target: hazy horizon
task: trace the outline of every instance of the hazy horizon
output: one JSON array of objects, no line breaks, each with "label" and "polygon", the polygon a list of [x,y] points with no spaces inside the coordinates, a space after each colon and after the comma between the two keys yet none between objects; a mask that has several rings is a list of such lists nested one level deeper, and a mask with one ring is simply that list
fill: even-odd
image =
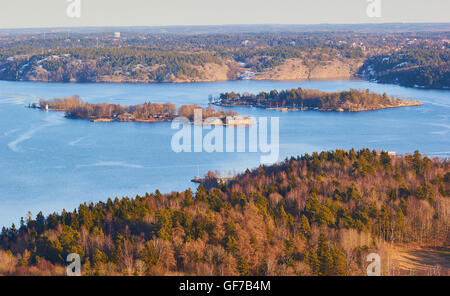
[{"label": "hazy horizon", "polygon": [[53,26],[31,27],[18,27],[4,28],[0,27],[0,30],[29,30],[72,29],[87,29],[85,30],[100,28],[122,28],[126,29],[153,28],[183,28],[196,27],[200,28],[215,27],[244,27],[263,26],[275,28],[278,27],[292,27],[301,26],[307,28],[307,27],[330,26],[360,26],[402,25],[450,25],[450,21],[446,22],[394,22],[372,23],[328,23],[306,24],[274,24],[265,23],[255,24],[241,24],[237,23],[231,24],[220,24],[182,25],[144,25],[140,26],[128,25],[118,25],[100,26],[96,25],[76,26]]},{"label": "hazy horizon", "polygon": [[[373,0],[318,0],[314,1],[302,0],[269,0],[261,1],[253,0],[241,1],[237,0],[221,1],[193,0],[189,1],[177,0],[164,1],[160,0],[129,0],[125,2],[114,2],[107,0],[43,0],[39,1],[29,0],[17,0],[0,2],[0,29],[11,29],[101,27],[157,27],[202,26],[252,25],[308,25],[331,24],[434,23],[450,23],[450,1],[444,0],[430,0],[426,2],[418,0],[398,0],[394,1],[380,0],[380,17],[368,17],[367,8]],[[70,1],[80,1],[79,17],[68,17],[67,8],[74,3]]]}]

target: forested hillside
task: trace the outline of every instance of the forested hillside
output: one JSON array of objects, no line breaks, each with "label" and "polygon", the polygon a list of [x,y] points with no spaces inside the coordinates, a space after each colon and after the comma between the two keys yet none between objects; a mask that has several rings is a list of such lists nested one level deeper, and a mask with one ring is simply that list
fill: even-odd
[{"label": "forested hillside", "polygon": [[[370,252],[382,253],[392,245],[449,247],[450,167],[446,159],[431,159],[416,152],[412,155],[394,156],[387,153],[363,149],[359,151],[337,150],[290,158],[281,163],[246,171],[228,184],[220,184],[207,190],[201,184],[195,192],[191,190],[162,194],[158,191],[133,198],[109,199],[104,202],[83,204],[73,211],[64,211],[44,217],[40,212],[35,218],[30,214],[18,225],[3,229],[0,238],[0,274],[63,274],[66,255],[73,252],[80,254],[83,263],[82,272],[86,275],[290,275],[365,275],[366,255]],[[390,274],[389,263],[383,262],[383,274]]]},{"label": "forested hillside", "polygon": [[[70,48],[46,50],[40,50],[36,48],[16,48],[0,51],[0,80],[10,80],[56,82],[179,82],[233,80],[242,78],[245,72],[250,71],[264,76],[278,66],[285,64],[289,60],[293,60],[308,72],[316,68],[338,60],[344,65],[351,63],[356,59],[360,58],[361,50],[344,48],[340,49],[325,47],[302,48],[282,46],[262,49],[254,48],[211,48],[205,49],[177,48],[173,49],[157,48],[118,48],[114,47],[96,48]],[[300,76],[297,79],[306,79],[312,75]],[[335,55],[342,55],[346,57],[337,59]],[[344,75],[351,76],[348,70]]]},{"label": "forested hillside", "polygon": [[[147,49],[115,48],[77,48],[52,50],[46,53],[34,54],[32,48],[27,49],[28,54],[3,61],[3,68],[0,72],[0,79],[7,80],[22,80],[64,82],[92,82],[109,81],[115,78],[117,82],[124,81],[160,82],[173,80],[177,78],[196,79],[202,79],[202,72],[197,68],[209,63],[221,63],[221,60],[210,53],[193,53],[175,52]],[[2,63],[0,54],[0,64]]]},{"label": "forested hillside", "polygon": [[365,78],[375,80],[382,83],[394,83],[404,86],[430,88],[446,88],[450,87],[450,48],[436,50],[413,50],[403,51],[386,55],[379,55],[369,58],[358,72]]},{"label": "forested hillside", "polygon": [[105,32],[75,33],[29,34],[0,38],[0,80],[59,82],[190,82],[235,80],[239,79],[272,80],[349,79],[359,76],[381,82],[429,88],[449,88],[449,58],[450,38],[448,32],[392,33],[377,34],[371,33],[337,32],[280,33],[210,34],[187,35],[181,34],[152,34],[139,31],[129,32],[117,38]]}]

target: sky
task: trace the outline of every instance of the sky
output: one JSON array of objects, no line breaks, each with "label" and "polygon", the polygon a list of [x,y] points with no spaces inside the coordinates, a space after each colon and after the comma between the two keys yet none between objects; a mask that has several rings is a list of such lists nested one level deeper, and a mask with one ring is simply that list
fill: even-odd
[{"label": "sky", "polygon": [[[43,0],[0,0],[0,28],[74,27],[93,26],[156,26],[179,25],[213,25],[236,24],[310,24],[327,23],[335,24],[405,22],[450,22],[450,0]],[[367,7],[376,1],[380,3],[380,17],[369,17],[367,13]],[[75,5],[76,1],[81,3],[79,17],[68,17],[67,10],[69,5]],[[77,12],[72,8],[71,12]]]}]

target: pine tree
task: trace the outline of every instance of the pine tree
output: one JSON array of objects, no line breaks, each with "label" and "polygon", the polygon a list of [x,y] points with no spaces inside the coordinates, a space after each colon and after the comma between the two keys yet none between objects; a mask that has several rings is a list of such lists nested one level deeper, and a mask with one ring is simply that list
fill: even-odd
[{"label": "pine tree", "polygon": [[332,251],[333,263],[332,270],[331,274],[337,276],[343,276],[347,275],[347,262],[345,254],[339,249],[335,247]]},{"label": "pine tree", "polygon": [[306,250],[304,254],[304,262],[309,265],[314,275],[320,275],[320,263],[317,254],[316,250],[312,249],[314,248],[310,248]]},{"label": "pine tree", "polygon": [[250,267],[248,261],[244,258],[239,258],[238,265],[238,269],[241,276],[249,276],[250,274]]},{"label": "pine tree", "polygon": [[333,260],[327,238],[325,234],[321,233],[319,237],[319,242],[317,251],[317,255],[319,262],[320,266],[319,271],[320,271],[320,275],[330,275],[333,263]]},{"label": "pine tree", "polygon": [[311,236],[311,228],[308,219],[305,215],[302,215],[300,221],[300,230],[299,228],[300,233],[305,239],[309,239]]}]

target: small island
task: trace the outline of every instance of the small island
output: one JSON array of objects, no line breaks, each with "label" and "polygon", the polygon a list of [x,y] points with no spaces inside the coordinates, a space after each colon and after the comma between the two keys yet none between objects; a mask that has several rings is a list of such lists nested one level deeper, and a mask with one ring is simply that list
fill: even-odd
[{"label": "small island", "polygon": [[366,111],[409,106],[420,106],[422,103],[391,96],[390,97],[385,93],[381,95],[367,90],[362,90],[350,89],[349,91],[333,92],[325,92],[317,90],[297,88],[279,91],[273,89],[269,92],[260,92],[258,95],[246,93],[241,94],[232,92],[221,93],[219,97],[214,100],[213,104],[226,107],[240,106],[257,107],[268,109],[286,111],[296,111],[313,110],[324,111],[353,112]]},{"label": "small island", "polygon": [[234,111],[215,110],[211,105],[207,108],[203,108],[196,105],[183,105],[178,108],[172,103],[151,103],[149,102],[137,105],[123,106],[118,104],[100,103],[89,103],[84,101],[78,96],[58,98],[50,100],[40,99],[39,104],[35,103],[29,105],[30,108],[36,108],[47,111],[66,111],[66,118],[77,119],[86,119],[95,122],[159,122],[170,121],[178,117],[185,117],[192,123],[197,124],[194,110],[201,110],[201,124],[206,125],[222,125],[245,126],[254,124],[250,117],[246,116],[240,116]]}]

